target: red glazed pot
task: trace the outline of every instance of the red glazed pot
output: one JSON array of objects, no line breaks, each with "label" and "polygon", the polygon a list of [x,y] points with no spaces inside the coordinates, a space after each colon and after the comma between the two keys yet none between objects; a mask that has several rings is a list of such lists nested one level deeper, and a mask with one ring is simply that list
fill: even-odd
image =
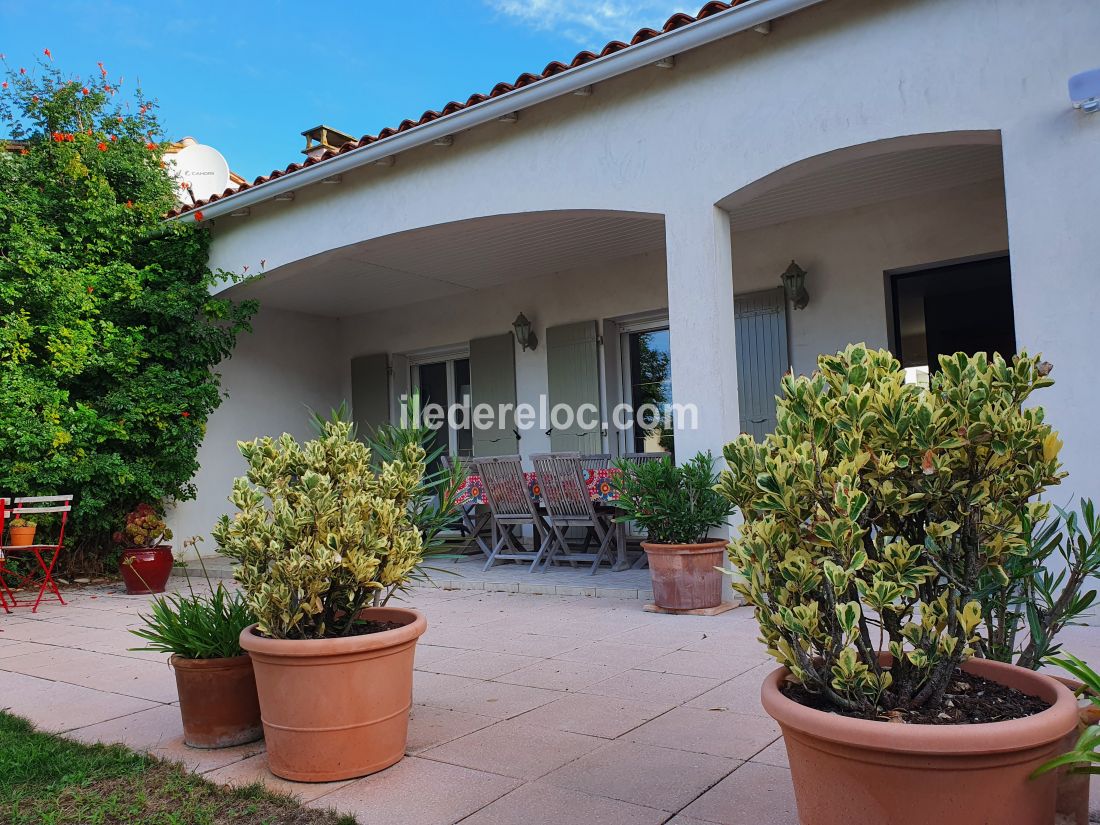
[{"label": "red glazed pot", "polygon": [[135,595],[158,593],[163,593],[173,566],[172,546],[161,545],[153,548],[132,548],[124,550],[121,556],[119,568],[128,594]]},{"label": "red glazed pot", "polygon": [[658,607],[670,610],[690,610],[716,607],[722,602],[723,574],[718,570],[723,564],[728,541],[719,540],[700,544],[663,544],[643,542],[642,546],[647,555],[655,601]]},{"label": "red glazed pot", "polygon": [[962,725],[899,724],[850,718],[809,708],[784,696],[779,688],[790,672],[782,667],[769,674],[761,688],[761,704],[781,726],[789,757],[801,825],[850,825],[854,823],[888,823],[892,825],[1009,825],[1050,825],[1054,820],[1058,782],[1057,771],[1031,779],[1034,769],[1065,751],[1066,737],[1076,728],[1078,713],[1073,694],[1063,685],[1044,674],[998,662],[972,658],[962,669],[1053,703],[1047,710],[1026,718],[993,723]]},{"label": "red glazed pot", "polygon": [[187,659],[174,654],[170,659],[177,685],[185,744],[197,748],[223,748],[255,741],[263,736],[253,666],[249,656],[245,654],[236,657],[207,659]]},{"label": "red glazed pot", "polygon": [[300,782],[329,782],[375,773],[400,761],[405,753],[412,694],[415,643],[428,627],[425,617],[412,609],[381,607],[364,610],[360,615],[371,620],[402,623],[402,627],[377,633],[331,639],[287,640],[257,636],[252,625],[242,631],[239,644],[252,655],[270,770],[278,777]]}]

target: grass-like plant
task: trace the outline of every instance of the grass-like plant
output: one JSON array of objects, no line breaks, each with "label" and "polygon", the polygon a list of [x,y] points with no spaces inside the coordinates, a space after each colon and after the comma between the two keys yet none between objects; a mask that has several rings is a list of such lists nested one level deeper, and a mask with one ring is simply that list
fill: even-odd
[{"label": "grass-like plant", "polygon": [[1033,525],[1024,517],[1026,540],[1023,553],[1010,555],[1003,566],[1008,579],[987,572],[977,597],[983,606],[983,634],[977,646],[979,655],[1037,670],[1044,661],[1060,652],[1062,645],[1055,639],[1064,627],[1078,624],[1096,602],[1097,590],[1086,588],[1100,573],[1100,519],[1092,499],[1081,499],[1078,512],[1059,508],[1045,521]]},{"label": "grass-like plant", "polygon": [[724,449],[729,469],[723,473],[718,490],[744,514],[744,526],[729,550],[733,566],[744,576],[733,585],[753,606],[768,650],[806,689],[823,695],[836,708],[871,717],[939,706],[957,667],[973,654],[984,612],[978,597],[987,576],[1007,584],[1006,566],[1026,552],[1027,524],[1042,520],[1050,508],[1035,497],[1063,477],[1058,459],[1061,443],[1038,406],[1024,406],[1034,391],[1051,385],[1050,366],[1024,353],[1007,362],[999,356],[943,356],[928,389],[907,382],[900,364],[889,352],[852,344],[842,352],[820,357],[817,370],[811,377],[784,375],[775,431],[759,443],[744,434]]},{"label": "grass-like plant", "polygon": [[643,463],[620,461],[615,464],[621,472],[611,480],[619,495],[616,505],[621,512],[616,521],[636,523],[645,530],[651,542],[665,544],[694,544],[706,542],[711,529],[724,525],[732,510],[730,504],[715,491],[717,476],[714,457],[708,452],[699,454],[683,465],[676,466],[670,457]]},{"label": "grass-like plant", "polygon": [[404,584],[423,558],[424,539],[410,509],[419,494],[425,472],[423,447],[406,443],[395,458],[374,469],[370,447],[357,439],[352,424],[341,420],[323,421],[319,438],[300,444],[289,434],[237,444],[249,468],[245,476],[235,480],[230,498],[238,512],[220,518],[212,532],[222,554],[236,561],[234,572],[262,634],[279,639],[331,638],[352,634],[362,608],[385,601]]},{"label": "grass-like plant", "polygon": [[148,645],[136,649],[169,653],[188,659],[228,658],[243,654],[239,641],[241,631],[255,621],[240,590],[231,592],[220,581],[208,594],[172,594],[153,599],[150,614],[140,616],[146,625],[130,632],[147,641]]},{"label": "grass-like plant", "polygon": [[[1080,734],[1074,749],[1059,757],[1046,763],[1036,771],[1034,775],[1040,775],[1054,769],[1065,766],[1073,773],[1100,774],[1100,723],[1087,726]],[[1059,657],[1053,657],[1048,660],[1051,664],[1059,665],[1082,683],[1081,693],[1096,707],[1100,709],[1100,675],[1082,660],[1070,654]]]},{"label": "grass-like plant", "polygon": [[[199,554],[198,558],[209,590],[208,594],[196,593],[188,576],[189,595],[175,593],[154,598],[149,615],[141,614],[145,626],[129,631],[145,641],[149,644],[136,650],[163,652],[189,659],[207,659],[235,657],[244,654],[238,641],[242,630],[256,621],[241,591],[230,591],[220,582],[213,584]],[[197,549],[197,538],[188,542]]]}]

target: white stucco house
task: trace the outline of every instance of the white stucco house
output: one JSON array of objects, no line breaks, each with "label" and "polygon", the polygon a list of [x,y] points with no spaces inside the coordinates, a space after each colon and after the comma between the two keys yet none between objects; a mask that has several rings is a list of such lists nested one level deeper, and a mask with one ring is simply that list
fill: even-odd
[{"label": "white stucco house", "polygon": [[[307,409],[328,410],[346,399],[367,425],[395,415],[399,396],[417,385],[436,400],[596,403],[602,418],[593,427],[468,430],[444,430],[454,452],[475,455],[569,449],[618,453],[646,446],[635,427],[607,420],[614,406],[652,394],[698,405],[698,426],[674,433],[677,456],[720,447],[740,431],[766,432],[780,373],[811,371],[817,355],[856,341],[893,349],[916,376],[941,352],[968,349],[1043,352],[1058,383],[1040,399],[1063,436],[1070,479],[1064,495],[1100,494],[1097,357],[1100,346],[1100,115],[1074,109],[1066,91],[1069,77],[1100,65],[1100,2],[1084,0],[749,0],[708,4],[696,16],[676,15],[661,32],[650,31],[425,115],[384,130],[210,200],[177,217],[213,226],[212,265],[235,272],[265,270],[264,279],[229,289],[262,302],[254,329],[222,369],[229,398],[211,421],[202,451],[197,500],[180,504],[172,514],[177,535],[205,534],[225,507],[231,478],[243,469],[234,441],[263,434],[308,434]],[[792,260],[805,270],[806,304],[799,309],[779,285]],[[537,346],[523,348],[512,332],[520,313],[532,321]]]}]

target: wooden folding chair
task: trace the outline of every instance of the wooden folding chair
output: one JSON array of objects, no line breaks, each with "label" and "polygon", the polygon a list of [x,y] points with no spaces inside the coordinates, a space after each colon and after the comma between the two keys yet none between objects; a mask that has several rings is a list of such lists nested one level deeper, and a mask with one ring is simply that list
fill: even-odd
[{"label": "wooden folding chair", "polygon": [[32,608],[32,613],[36,611],[48,589],[62,605],[66,604],[53,578],[53,571],[62,547],[68,515],[71,511],[73,495],[18,497],[13,500],[12,518],[43,513],[61,513],[61,521],[56,544],[39,544],[15,547],[9,545],[5,548],[7,555],[23,552],[33,554],[39,570],[24,574],[17,574],[0,565],[0,587],[16,607],[29,606],[29,602],[20,603],[16,598],[8,581],[9,576],[16,575],[15,588],[39,585],[39,591]]},{"label": "wooden folding chair", "polygon": [[[552,453],[532,455],[544,507],[547,512],[546,518],[555,540],[546,561],[546,568],[557,559],[573,563],[577,561],[593,561],[589,574],[594,574],[608,553],[616,535],[610,513],[597,510],[589,492],[582,466],[582,456],[578,453]],[[595,552],[573,552],[569,546],[564,532],[571,527],[584,527],[592,530],[599,545]]]},{"label": "wooden folding chair", "polygon": [[[491,549],[484,539],[482,535],[486,527],[491,525],[492,515],[487,507],[476,502],[467,502],[457,505],[458,515],[458,529],[464,537],[470,538],[462,548],[463,553],[472,543],[476,543],[481,552],[487,557],[491,554]],[[454,465],[454,461],[447,453],[440,456],[444,469],[449,472]],[[478,507],[485,507],[479,513]]]},{"label": "wooden folding chair", "polygon": [[[552,536],[539,510],[523,471],[520,455],[474,459],[473,467],[480,477],[495,527],[496,540],[484,568],[488,570],[499,560],[531,561],[531,571],[535,570],[553,545]],[[516,537],[515,528],[530,525],[533,533],[533,550],[523,547],[522,537]]]}]

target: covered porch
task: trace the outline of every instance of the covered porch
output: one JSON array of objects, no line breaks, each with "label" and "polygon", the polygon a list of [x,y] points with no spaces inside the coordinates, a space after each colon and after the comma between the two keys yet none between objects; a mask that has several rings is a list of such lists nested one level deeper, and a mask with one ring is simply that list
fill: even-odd
[{"label": "covered porch", "polygon": [[[720,447],[741,430],[761,437],[774,427],[774,398],[784,371],[812,372],[818,355],[857,340],[895,351],[916,380],[924,380],[936,354],[957,349],[1015,351],[1015,332],[1000,140],[997,132],[956,132],[879,141],[819,155],[777,170],[714,203],[670,208],[666,214],[596,210],[552,210],[480,217],[423,227],[342,246],[279,267],[232,291],[262,303],[255,331],[223,369],[231,398],[212,420],[198,477],[199,499],[176,508],[183,535],[204,534],[222,509],[220,494],[240,470],[235,440],[284,431],[307,437],[309,409],[326,411],[347,400],[361,428],[399,419],[402,399],[417,391],[423,404],[508,406],[512,412],[482,428],[470,421],[442,421],[437,442],[458,459],[519,454],[528,468],[533,454],[564,451],[614,455],[672,450],[681,458]],[[784,292],[780,276],[793,261],[806,272],[804,302]],[[589,420],[549,421],[548,414],[559,406],[597,410]],[[519,341],[512,324],[521,314],[531,322],[531,339]],[[646,404],[673,414],[670,422],[635,415]],[[986,309],[975,317],[975,300]]]}]

